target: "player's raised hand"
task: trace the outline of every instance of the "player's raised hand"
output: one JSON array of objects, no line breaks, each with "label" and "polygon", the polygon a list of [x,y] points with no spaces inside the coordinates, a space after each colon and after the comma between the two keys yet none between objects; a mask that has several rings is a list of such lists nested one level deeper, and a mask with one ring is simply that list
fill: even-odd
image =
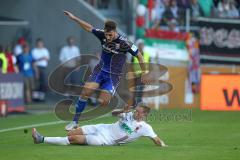
[{"label": "player's raised hand", "polygon": [[78,25],[82,28],[88,32],[92,32],[93,26],[90,24],[82,20],[70,12],[68,11],[63,11],[64,15],[65,15],[72,20],[76,22],[77,22]]},{"label": "player's raised hand", "polygon": [[70,19],[74,19],[75,17],[71,12],[67,11],[63,11],[64,15],[68,16]]},{"label": "player's raised hand", "polygon": [[126,112],[130,112],[133,108],[133,106],[127,105],[125,105],[123,109],[125,113]]}]

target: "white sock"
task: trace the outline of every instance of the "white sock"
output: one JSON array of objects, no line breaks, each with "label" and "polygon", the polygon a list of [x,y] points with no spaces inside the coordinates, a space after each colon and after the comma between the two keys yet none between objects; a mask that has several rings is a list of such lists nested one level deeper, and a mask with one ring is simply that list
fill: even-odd
[{"label": "white sock", "polygon": [[44,143],[52,144],[61,145],[69,145],[70,143],[68,139],[68,137],[44,137]]}]

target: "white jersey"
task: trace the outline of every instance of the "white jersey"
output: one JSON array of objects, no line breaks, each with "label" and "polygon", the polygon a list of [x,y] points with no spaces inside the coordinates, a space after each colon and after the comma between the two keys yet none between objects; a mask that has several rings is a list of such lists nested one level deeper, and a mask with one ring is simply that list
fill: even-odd
[{"label": "white jersey", "polygon": [[[96,139],[101,140],[101,138],[104,142],[104,145],[111,145],[125,143],[131,142],[143,136],[144,136],[152,138],[158,137],[157,136],[150,125],[143,121],[137,122],[133,117],[133,112],[130,112],[126,113],[121,113],[120,116],[119,120],[115,123],[111,124],[101,124],[85,126],[82,127],[84,132],[84,133],[89,134],[96,133],[96,131],[98,136]],[[97,143],[92,140],[97,141],[92,137],[87,137],[87,141],[92,145],[98,145],[103,143],[96,144],[94,143]]]},{"label": "white jersey", "polygon": [[44,60],[38,60],[45,57],[49,59],[50,58],[49,51],[45,48],[34,48],[32,51],[32,53],[33,59],[37,61],[36,64],[37,66],[42,67],[47,67],[48,63],[48,60],[42,59]]},{"label": "white jersey", "polygon": [[144,121],[139,121],[141,122],[136,121],[133,117],[133,112],[127,112],[129,113],[124,113],[120,114],[120,120],[110,126],[111,130],[110,129],[111,137],[118,143],[126,143],[131,142],[143,136],[153,138],[157,137],[156,133],[153,130],[151,126]]},{"label": "white jersey", "polygon": [[[78,47],[76,46],[64,46],[61,50],[59,59],[61,62],[62,63],[63,63],[75,57],[76,57],[80,56],[80,52]],[[76,62],[74,61],[71,62],[73,63],[66,63],[65,66],[68,67],[76,67]]]}]

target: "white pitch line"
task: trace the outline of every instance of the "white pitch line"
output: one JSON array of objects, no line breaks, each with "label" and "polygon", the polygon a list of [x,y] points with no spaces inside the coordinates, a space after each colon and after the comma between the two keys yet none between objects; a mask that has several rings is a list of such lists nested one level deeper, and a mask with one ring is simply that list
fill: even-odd
[{"label": "white pitch line", "polygon": [[66,123],[66,121],[54,121],[52,122],[41,123],[35,124],[22,126],[10,128],[2,129],[1,128],[0,133],[11,131],[23,129],[30,128],[38,127],[42,126],[46,126],[58,124]]},{"label": "white pitch line", "polygon": [[[51,121],[53,122],[48,122],[35,124],[22,126],[10,128],[2,129],[1,128],[0,133],[11,131],[23,129],[30,128],[38,127],[42,126],[46,126],[58,124],[66,123],[66,121]],[[109,115],[107,114],[100,116],[94,119],[91,119],[84,121],[87,122],[97,119],[104,117],[106,117]]]}]

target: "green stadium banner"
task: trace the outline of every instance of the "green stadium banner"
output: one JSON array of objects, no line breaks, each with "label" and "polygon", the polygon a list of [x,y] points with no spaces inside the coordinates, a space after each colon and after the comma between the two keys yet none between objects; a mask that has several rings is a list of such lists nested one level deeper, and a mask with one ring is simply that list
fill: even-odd
[{"label": "green stadium banner", "polygon": [[148,3],[148,0],[139,0],[139,3],[145,5],[145,7]]},{"label": "green stadium banner", "polygon": [[199,0],[198,2],[203,11],[205,16],[209,17],[211,15],[211,11],[213,6],[213,1],[211,0]]},{"label": "green stadium banner", "polygon": [[143,28],[137,28],[136,30],[136,34],[137,38],[143,38],[145,34],[145,29]]},{"label": "green stadium banner", "polygon": [[144,38],[145,44],[145,51],[151,54],[151,57],[156,57],[163,59],[173,60],[180,61],[188,61],[189,59],[188,52],[185,41],[170,40],[151,38]]}]

